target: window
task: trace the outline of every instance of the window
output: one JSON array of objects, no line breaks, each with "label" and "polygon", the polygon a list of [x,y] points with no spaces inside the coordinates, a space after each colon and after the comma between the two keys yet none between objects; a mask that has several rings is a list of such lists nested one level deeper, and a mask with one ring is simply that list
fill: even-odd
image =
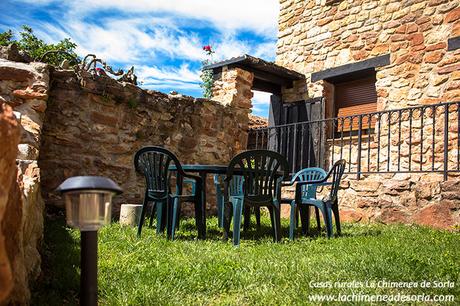
[{"label": "window", "polygon": [[[334,109],[336,117],[344,117],[375,112],[377,111],[377,96],[375,84],[376,80],[375,72],[370,76],[368,75],[357,79],[347,80],[334,83]],[[359,129],[359,117],[357,116],[352,119],[350,118],[343,121],[343,131],[355,131]],[[366,129],[373,128],[375,124],[375,120],[369,120],[368,115],[362,118],[362,130]],[[339,120],[337,129],[339,132],[342,128],[342,121]]]}]

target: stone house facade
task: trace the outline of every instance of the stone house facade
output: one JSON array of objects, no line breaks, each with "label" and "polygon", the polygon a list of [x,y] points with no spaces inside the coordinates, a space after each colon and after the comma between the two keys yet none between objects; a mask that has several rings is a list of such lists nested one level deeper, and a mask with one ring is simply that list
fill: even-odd
[{"label": "stone house facade", "polygon": [[[353,78],[373,77],[377,100],[372,110],[396,109],[416,105],[460,100],[460,53],[459,49],[460,23],[460,0],[407,0],[403,1],[387,0],[343,0],[339,1],[313,0],[306,1],[280,0],[279,28],[276,63],[302,73],[306,76],[308,97],[326,96],[327,115],[334,116],[334,89],[340,84]],[[340,80],[340,75],[347,75],[346,80]],[[368,70],[360,76],[359,71]]]},{"label": "stone house facade", "polygon": [[[385,0],[312,0],[306,1],[280,0],[280,9],[276,64],[292,69],[305,75],[305,82],[281,90],[283,103],[322,97],[322,119],[409,108],[415,106],[439,105],[436,109],[427,107],[399,112],[384,112],[380,117],[361,117],[362,147],[357,148],[358,144],[357,134],[359,117],[326,122],[324,127],[328,140],[324,149],[328,161],[340,155],[351,163],[351,171],[357,167],[356,157],[360,159],[360,167],[367,168],[369,173],[356,180],[354,175],[347,175],[344,184],[347,189],[342,192],[342,204],[344,217],[354,220],[375,220],[385,222],[413,222],[443,227],[460,225],[459,197],[452,194],[458,193],[458,172],[452,171],[443,178],[439,173],[431,172],[442,168],[458,170],[458,136],[459,132],[458,115],[458,103],[440,108],[439,103],[460,102],[460,0],[407,0],[403,1]],[[344,128],[354,132],[351,142],[330,144],[331,135]],[[377,170],[376,159],[393,171],[387,174],[371,174]],[[420,173],[411,173],[416,169],[424,169]]]},{"label": "stone house facade", "polygon": [[280,0],[279,28],[275,63],[269,63],[247,55],[211,65],[216,82],[214,99],[218,100],[222,81],[229,72],[238,69],[251,73],[253,77],[243,80],[253,89],[272,93],[268,128],[254,129],[249,134],[250,147],[274,149],[286,155],[293,171],[310,166],[328,167],[339,158],[347,159],[348,164],[340,195],[342,218],[354,221],[367,221],[413,223],[449,228],[460,225],[459,169],[460,151],[459,139],[460,63],[460,0]]}]

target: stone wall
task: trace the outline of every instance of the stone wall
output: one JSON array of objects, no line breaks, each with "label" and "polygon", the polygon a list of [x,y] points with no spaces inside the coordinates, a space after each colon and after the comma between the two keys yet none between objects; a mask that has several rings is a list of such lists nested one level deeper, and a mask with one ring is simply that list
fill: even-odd
[{"label": "stone wall", "polygon": [[345,219],[353,221],[375,221],[385,223],[415,223],[440,228],[453,228],[460,225],[460,180],[454,178],[444,182],[442,174],[429,173],[425,174],[368,175],[357,181],[355,176],[350,175],[345,177],[342,187],[347,188],[340,193],[341,201],[341,213]]},{"label": "stone wall", "polygon": [[[0,224],[3,222],[7,206],[10,201],[10,197],[17,200],[20,196],[16,184],[16,179],[17,169],[15,164],[17,153],[17,147],[20,137],[19,125],[14,115],[11,107],[3,102],[0,109],[0,173],[3,175],[0,175]],[[8,255],[8,250],[6,247],[6,237],[2,226],[0,226],[0,303],[6,300],[12,290],[13,284],[13,277],[11,269],[10,257]]]},{"label": "stone wall", "polygon": [[[390,64],[376,69],[377,110],[381,111],[442,102],[460,101],[460,50],[447,51],[447,40],[460,35],[460,0],[408,0],[404,1],[388,0],[343,0],[328,4],[323,0],[280,0],[279,30],[276,63],[307,75],[307,94],[301,85],[293,89],[283,89],[283,99],[287,102],[294,100],[293,95],[297,91],[300,97],[325,97],[325,112],[330,116],[334,101],[333,85],[326,81],[311,82],[312,73],[368,59],[390,53]],[[353,220],[373,220],[387,222],[421,223],[442,227],[460,225],[460,199],[453,195],[459,192],[458,176],[451,175],[446,183],[441,175],[435,174],[388,174],[364,176],[358,182],[355,175],[345,176],[340,203],[344,217]],[[399,143],[404,160],[408,155],[409,124],[407,116],[402,123],[402,136],[399,140],[392,135],[390,144],[385,141],[384,134],[398,135],[398,123],[388,128],[387,120],[377,126],[370,140],[370,158],[375,168],[377,145],[383,153],[381,161],[385,163],[390,158],[393,163],[397,158]],[[441,151],[443,139],[442,126],[444,119],[442,115],[436,114],[437,124],[435,131],[436,150],[426,144],[423,150],[426,158],[417,161],[420,150],[420,132],[423,128],[425,144],[432,133],[433,114],[427,114],[424,126],[412,126],[415,145],[413,167],[421,165],[426,169],[432,168],[431,151],[435,150],[435,170],[442,166],[444,156]],[[452,106],[453,115],[449,119],[449,159],[452,166],[457,160],[458,119],[455,112],[456,106]],[[349,145],[334,145],[329,141],[326,146],[330,162],[333,150],[336,159],[341,148],[345,153],[344,157],[348,160]],[[353,139],[351,147],[352,165],[356,170],[357,141]],[[383,142],[377,144],[376,136],[380,128]],[[367,151],[363,150],[363,161],[366,168]],[[390,157],[384,155],[390,145]],[[400,170],[408,170],[406,162]]]},{"label": "stone wall", "polygon": [[[133,158],[136,151],[144,146],[153,145],[163,146],[174,152],[182,163],[217,164],[226,164],[237,153],[246,148],[248,119],[251,97],[243,98],[249,94],[239,87],[232,94],[220,99],[221,103],[179,95],[167,95],[156,91],[144,90],[128,83],[120,83],[108,77],[84,75],[81,81],[73,71],[52,71],[51,76],[52,82],[45,122],[39,164],[42,170],[42,184],[44,197],[48,204],[61,204],[60,199],[53,194],[54,189],[67,177],[78,175],[100,175],[112,178],[125,190],[121,196],[115,198],[115,204],[126,203],[141,203],[144,190],[144,179],[134,172]],[[213,185],[210,177],[209,185],[208,209],[214,201]],[[191,206],[184,205],[186,212],[192,212]]]},{"label": "stone wall", "polygon": [[310,97],[323,96],[324,86],[323,81],[313,82],[308,81],[312,73],[386,54],[391,56],[390,65],[377,68],[377,76],[378,110],[402,108],[406,106],[456,100],[460,99],[460,50],[447,51],[447,39],[460,35],[460,0],[408,0],[404,1],[390,0],[347,0],[337,1],[333,4],[325,4],[325,0],[310,0],[306,1],[288,0],[280,0],[279,34],[276,63],[280,65],[297,71],[306,75],[308,83],[308,93]]},{"label": "stone wall", "polygon": [[[37,165],[38,154],[40,149],[41,132],[49,85],[48,70],[46,65],[38,63],[27,64],[8,61],[0,58],[0,102],[2,106],[0,140],[0,203],[0,228],[0,303],[11,304],[26,304],[30,298],[29,283],[39,275],[41,262],[39,251],[43,233],[43,222],[44,204],[40,191],[40,170]],[[12,116],[12,106],[20,118],[20,123]],[[7,260],[5,263],[4,250],[6,250]],[[8,277],[8,269],[12,271]]]},{"label": "stone wall", "polygon": [[[214,101],[194,98],[177,94],[169,95],[154,91],[144,90],[131,84],[118,82],[106,76],[94,76],[84,72],[78,75],[73,71],[57,71],[42,63],[30,63],[13,48],[0,48],[0,87],[0,300],[0,304],[27,304],[30,299],[29,283],[40,274],[40,244],[43,234],[44,198],[48,204],[62,206],[62,201],[53,191],[67,177],[78,175],[98,175],[110,177],[119,183],[124,190],[124,195],[115,198],[115,204],[126,203],[141,203],[144,190],[144,179],[135,173],[133,165],[133,156],[138,149],[150,145],[163,146],[173,151],[183,163],[216,164],[227,164],[233,156],[247,147],[247,133],[251,103],[252,74],[239,70],[229,70],[226,76],[225,90]],[[209,177],[208,209],[214,211],[214,187]],[[194,210],[184,205],[184,211],[187,215]]]}]

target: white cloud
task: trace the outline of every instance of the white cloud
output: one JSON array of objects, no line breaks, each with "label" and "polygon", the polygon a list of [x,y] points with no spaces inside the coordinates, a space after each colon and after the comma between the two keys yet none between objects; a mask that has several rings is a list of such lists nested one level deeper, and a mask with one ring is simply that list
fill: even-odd
[{"label": "white cloud", "polygon": [[[192,70],[183,62],[188,62],[195,67],[206,58],[202,49],[203,45],[211,44],[216,52],[211,60],[218,61],[245,54],[249,54],[269,60],[274,60],[278,7],[278,0],[181,0],[78,0],[15,0],[18,8],[30,1],[30,8],[46,8],[51,16],[48,20],[24,19],[24,23],[31,25],[39,37],[49,42],[55,42],[68,37],[78,45],[77,52],[81,57],[92,52],[115,68],[135,65],[139,80],[144,80],[144,86],[157,89],[166,88],[173,88],[199,91],[199,71]],[[253,102],[255,109],[266,107],[269,99],[261,94],[256,93]],[[18,19],[20,13],[11,12],[12,18]],[[44,5],[48,5],[54,9],[50,10]]]},{"label": "white cloud", "polygon": [[201,92],[201,89],[198,84],[186,83],[173,81],[167,82],[160,81],[156,80],[152,81],[150,81],[139,85],[143,88],[148,89],[165,92],[172,91],[176,91],[180,93],[183,93],[183,91],[193,91],[197,93],[197,94]]},{"label": "white cloud", "polygon": [[200,71],[194,71],[190,70],[188,65],[184,64],[179,67],[180,68],[174,67],[170,67],[160,68],[153,66],[154,67],[143,66],[137,67],[137,74],[139,78],[154,78],[166,80],[178,80],[186,82],[200,82]]},{"label": "white cloud", "polygon": [[252,104],[255,105],[269,105],[270,103],[270,99],[271,93],[263,92],[254,90],[253,93]]},{"label": "white cloud", "polygon": [[139,81],[143,82],[142,86],[146,88],[159,89],[172,88],[186,90],[200,90],[199,85],[201,81],[199,71],[190,70],[188,65],[184,64],[179,67],[167,67],[161,68],[154,66],[150,67],[146,66],[141,66],[136,68],[136,72]]},{"label": "white cloud", "polygon": [[[209,43],[217,48],[214,60],[222,60],[248,53],[260,57],[272,60],[274,56],[278,11],[279,5],[278,0],[180,0],[100,0],[96,1],[92,0],[17,0],[17,2],[32,2],[35,7],[54,4],[62,10],[62,14],[57,17],[53,24],[33,21],[40,26],[34,27],[39,35],[49,41],[56,41],[70,36],[78,46],[77,52],[81,55],[92,53],[109,61],[136,63],[151,59],[161,54],[174,58],[197,61],[205,58],[201,46]],[[263,42],[259,45],[236,39],[235,35],[239,31],[252,32],[270,37],[270,41]],[[184,28],[195,30],[203,27],[214,28],[218,32],[209,37],[199,37],[197,33],[183,32]],[[99,15],[98,23],[91,21]],[[107,15],[106,11],[120,12]]]},{"label": "white cloud", "polygon": [[258,44],[254,44],[254,42],[247,41],[241,40],[236,39],[234,35],[227,34],[223,36],[218,39],[220,40],[215,42],[215,50],[216,52],[213,57],[213,61],[219,61],[243,55],[248,54],[268,60],[274,60],[276,42],[274,41],[263,42]]},{"label": "white cloud", "polygon": [[92,0],[82,0],[78,1],[70,0],[66,0],[67,5],[71,7],[73,14],[79,15],[100,10],[115,9],[125,13],[160,14],[173,14],[183,18],[187,18],[194,19],[203,23],[212,24],[218,29],[223,32],[239,30],[253,31],[257,33],[272,36],[276,33],[279,8],[278,0],[234,0],[230,1],[226,0],[156,0],[100,0],[96,1]]},{"label": "white cloud", "polygon": [[[56,41],[70,36],[77,45],[77,53],[81,55],[92,53],[109,62],[124,62],[136,64],[155,60],[165,55],[170,58],[194,61],[202,61],[206,58],[201,46],[205,44],[196,33],[189,34],[177,28],[160,25],[153,23],[146,24],[144,19],[134,18],[126,20],[107,19],[104,25],[85,23],[80,20],[69,20],[61,25],[39,24],[37,34],[48,41]],[[239,40],[230,34],[226,34],[214,40],[211,44],[217,52],[212,56],[212,61],[219,61],[246,54],[251,54],[255,56],[270,60],[274,58],[274,42],[265,42],[252,46],[253,42]]]},{"label": "white cloud", "polygon": [[69,36],[77,45],[77,53],[81,55],[85,55],[89,53],[94,53],[99,57],[107,61],[130,62],[136,61],[141,55],[141,51],[148,50],[148,46],[152,44],[152,38],[146,36],[144,32],[137,28],[135,21],[128,21],[123,25],[114,20],[109,20],[104,26],[100,26],[78,20],[69,20],[57,25],[45,24],[40,30],[36,30],[38,35],[49,41],[56,41]]},{"label": "white cloud", "polygon": [[54,2],[56,2],[56,0],[20,0],[20,2],[22,2],[35,5],[45,5],[50,4]]},{"label": "white cloud", "polygon": [[276,45],[276,40],[272,40],[274,41],[270,41],[259,44],[256,46],[254,51],[252,55],[269,61],[274,61],[275,59]]},{"label": "white cloud", "polygon": [[193,60],[203,60],[205,56],[201,48],[202,44],[196,35],[188,35],[182,31],[177,29],[163,26],[157,26],[153,24],[146,25],[145,20],[137,18],[127,20],[109,19],[102,25],[98,25],[84,22],[80,20],[69,20],[59,25],[45,24],[38,24],[37,34],[44,39],[48,41],[57,41],[69,36],[77,45],[77,53],[81,55],[85,55],[89,53],[93,53],[104,60],[121,62],[136,63],[154,60],[155,56],[161,53],[171,58]]},{"label": "white cloud", "polygon": [[124,14],[145,14],[154,16],[175,15],[179,18],[192,19],[194,23],[210,24],[221,32],[232,32],[238,30],[251,31],[265,36],[272,37],[276,35],[279,9],[279,4],[278,0],[190,0],[81,0],[77,1],[73,0],[17,0],[17,2],[24,2],[33,5],[49,5],[53,3],[66,6],[63,15],[76,17],[109,10],[117,10]]},{"label": "white cloud", "polygon": [[270,103],[270,99],[271,93],[257,91],[253,91],[253,95],[252,102],[253,107],[252,109],[255,114],[259,116],[269,117],[268,116],[268,110]]},{"label": "white cloud", "polygon": [[202,47],[203,43],[201,43],[199,38],[196,36],[189,37],[181,36],[175,39],[171,40],[173,43],[173,48],[174,54],[176,58],[186,58],[192,60],[204,60],[205,56]]}]

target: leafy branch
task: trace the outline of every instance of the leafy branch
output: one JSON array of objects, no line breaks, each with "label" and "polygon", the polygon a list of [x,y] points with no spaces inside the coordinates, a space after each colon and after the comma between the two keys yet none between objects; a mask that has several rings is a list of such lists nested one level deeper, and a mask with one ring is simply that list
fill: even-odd
[{"label": "leafy branch", "polygon": [[19,50],[26,53],[35,60],[42,59],[47,63],[58,67],[63,61],[70,61],[74,63],[76,58],[78,62],[78,57],[74,49],[78,46],[69,39],[71,38],[66,38],[55,44],[48,44],[41,39],[37,38],[31,27],[23,24],[22,30],[19,34],[20,38],[19,40],[14,39],[14,34],[12,30],[8,30],[0,34],[0,46],[7,46],[13,43],[17,45]]}]

